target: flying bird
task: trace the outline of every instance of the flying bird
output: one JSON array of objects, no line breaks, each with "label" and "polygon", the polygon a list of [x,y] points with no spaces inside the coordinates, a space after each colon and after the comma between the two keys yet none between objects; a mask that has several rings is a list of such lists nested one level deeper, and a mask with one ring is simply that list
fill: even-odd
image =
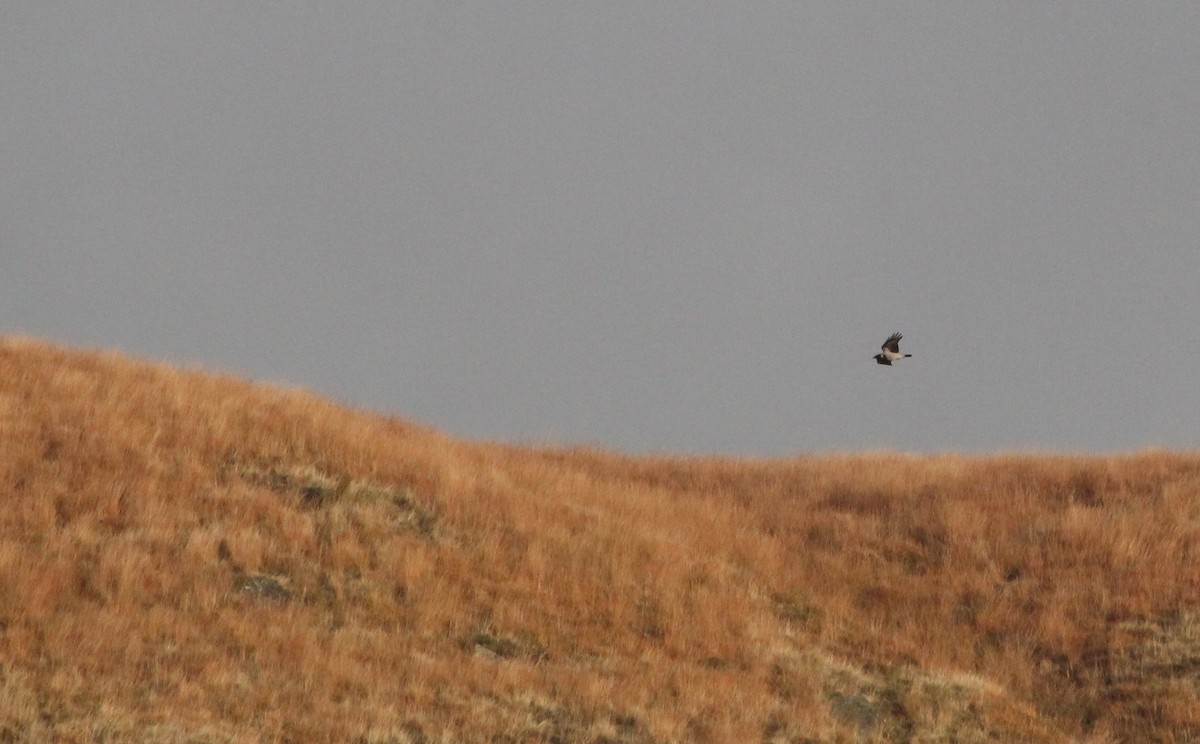
[{"label": "flying bird", "polygon": [[891,366],[894,361],[904,358],[913,356],[910,354],[901,354],[899,351],[899,342],[902,338],[902,334],[895,332],[884,343],[881,348],[881,353],[874,356],[875,361],[879,364],[884,365]]}]

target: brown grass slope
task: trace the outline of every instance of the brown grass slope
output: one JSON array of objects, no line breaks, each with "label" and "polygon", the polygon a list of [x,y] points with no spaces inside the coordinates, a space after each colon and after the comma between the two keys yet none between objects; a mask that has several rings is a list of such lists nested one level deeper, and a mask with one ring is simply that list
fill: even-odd
[{"label": "brown grass slope", "polygon": [[878,454],[768,460],[631,458],[596,451],[536,449],[460,442],[426,428],[340,407],[307,393],[8,337],[0,348],[0,741],[323,742],[947,742],[1186,741],[1200,739],[1200,455],[1152,452],[1120,457],[919,457]]}]

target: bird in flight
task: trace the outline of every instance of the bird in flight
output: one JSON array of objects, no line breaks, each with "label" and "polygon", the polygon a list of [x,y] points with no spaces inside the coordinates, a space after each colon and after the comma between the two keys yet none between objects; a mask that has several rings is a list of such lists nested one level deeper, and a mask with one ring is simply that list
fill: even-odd
[{"label": "bird in flight", "polygon": [[879,364],[884,365],[891,366],[894,361],[904,358],[913,356],[910,354],[901,354],[899,351],[899,342],[902,338],[902,334],[895,332],[884,343],[881,348],[881,353],[874,356],[875,361]]}]

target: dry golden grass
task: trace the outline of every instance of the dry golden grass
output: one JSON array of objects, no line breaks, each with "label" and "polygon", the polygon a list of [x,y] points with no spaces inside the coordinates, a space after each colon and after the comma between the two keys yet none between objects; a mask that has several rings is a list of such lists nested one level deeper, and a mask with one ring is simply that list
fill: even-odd
[{"label": "dry golden grass", "polygon": [[311,394],[8,337],[0,351],[0,741],[319,742],[1043,742],[1194,741],[1200,732],[1200,454],[1157,452],[1111,457],[845,455],[781,460],[632,458],[602,452],[466,443],[422,427],[334,405]]}]

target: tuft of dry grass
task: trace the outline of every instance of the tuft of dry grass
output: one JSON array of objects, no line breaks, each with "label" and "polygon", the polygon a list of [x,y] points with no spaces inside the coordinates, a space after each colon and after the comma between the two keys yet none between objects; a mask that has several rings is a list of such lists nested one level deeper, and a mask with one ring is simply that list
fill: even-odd
[{"label": "tuft of dry grass", "polygon": [[915,456],[881,453],[781,459],[633,458],[602,451],[464,442],[418,425],[340,406],[306,392],[10,336],[0,345],[0,741],[319,742],[946,742],[1189,741],[1200,737],[1200,453],[1150,451],[1122,456]]}]

